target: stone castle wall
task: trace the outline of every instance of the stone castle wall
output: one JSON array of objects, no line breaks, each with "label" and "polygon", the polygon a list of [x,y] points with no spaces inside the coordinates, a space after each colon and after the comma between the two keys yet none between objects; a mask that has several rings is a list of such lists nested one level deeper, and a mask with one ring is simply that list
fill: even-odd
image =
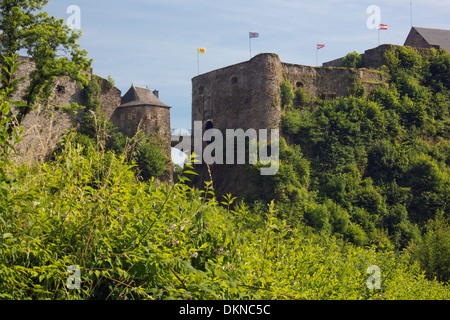
[{"label": "stone castle wall", "polygon": [[[364,67],[367,68],[375,69],[379,68],[384,65],[384,55],[386,51],[392,48],[397,49],[403,46],[388,44],[384,44],[375,48],[369,49],[360,55],[364,57]],[[427,50],[432,47],[422,42],[423,39],[419,34],[418,37],[411,37],[412,40],[409,42],[407,41],[409,47],[413,48],[417,53],[421,54],[425,54],[430,51]],[[345,57],[342,57],[337,59],[323,63],[323,67],[341,67],[342,62]],[[414,29],[412,32],[418,33]]]},{"label": "stone castle wall", "polygon": [[248,61],[206,73],[192,78],[192,121],[202,121],[204,130],[207,126],[221,130],[241,128],[245,130],[250,128],[257,129],[276,128],[280,126],[282,110],[281,105],[280,87],[282,79],[287,79],[295,89],[302,87],[311,97],[326,98],[334,98],[347,95],[349,89],[355,80],[363,84],[368,92],[387,81],[385,73],[367,69],[333,68],[314,67],[282,63],[276,54],[260,54]]},{"label": "stone castle wall", "polygon": [[245,129],[252,128],[256,129],[274,127],[279,127],[281,112],[279,101],[279,84],[281,80],[281,63],[277,55],[270,54],[256,56],[250,61],[234,65],[198,76],[192,79],[192,121],[202,121],[204,127],[209,120],[213,127],[222,130],[230,128],[240,128]]},{"label": "stone castle wall", "polygon": [[[21,157],[15,158],[19,161],[30,164],[35,162],[44,160],[49,157],[62,137],[70,130],[79,124],[79,119],[80,111],[76,114],[71,112],[67,112],[53,107],[69,105],[74,102],[80,105],[85,105],[85,100],[83,90],[75,82],[63,77],[58,77],[53,85],[52,94],[47,105],[39,104],[36,109],[30,112],[24,119],[22,123],[23,133],[21,142],[17,144],[16,148]],[[120,105],[121,99],[121,91],[115,87],[111,88],[105,79],[92,75],[96,77],[102,90],[100,94],[101,108],[108,118],[111,117],[115,109]],[[34,70],[35,66],[27,57],[19,57],[18,61],[25,63],[20,65],[15,76],[16,78],[25,77],[25,80],[19,83],[16,91],[10,100],[14,101],[18,101],[22,100],[25,90],[30,84],[29,74]]]},{"label": "stone castle wall", "polygon": [[126,135],[130,136],[134,135],[138,126],[148,136],[157,133],[169,144],[171,139],[170,124],[170,108],[153,106],[130,106],[128,107],[122,107],[116,108],[111,118],[112,123],[122,132]]},{"label": "stone castle wall", "polygon": [[[203,133],[206,129],[213,128],[220,129],[224,134],[226,129],[261,129],[280,128],[282,114],[280,86],[283,79],[289,80],[294,89],[302,87],[311,98],[316,97],[321,99],[338,97],[348,95],[348,91],[355,81],[360,82],[368,92],[381,85],[385,85],[386,75],[379,71],[366,69],[332,68],[314,67],[282,63],[276,54],[260,54],[248,61],[203,74],[192,79],[192,122],[201,121],[203,125]],[[200,188],[204,187],[204,181],[208,181],[212,178],[216,194],[243,194],[251,191],[251,178],[244,165],[218,165],[214,164],[209,166],[201,163],[194,166],[198,175],[194,179],[194,185]]]},{"label": "stone castle wall", "polygon": [[[364,57],[364,68],[371,68],[375,69],[380,67],[384,64],[383,59],[385,52],[389,49],[393,47],[397,47],[399,46],[388,44],[384,44],[375,48],[369,49],[360,55]],[[342,57],[337,59],[323,63],[323,67],[341,67],[344,57]]]}]

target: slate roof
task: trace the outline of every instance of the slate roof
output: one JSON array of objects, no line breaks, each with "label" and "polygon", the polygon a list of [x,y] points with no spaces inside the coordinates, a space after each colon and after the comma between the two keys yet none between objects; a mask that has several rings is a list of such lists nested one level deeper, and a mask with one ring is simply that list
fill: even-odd
[{"label": "slate roof", "polygon": [[122,98],[120,107],[139,106],[145,105],[150,106],[154,106],[170,108],[169,106],[160,101],[158,97],[150,90],[147,88],[138,87],[133,85]]},{"label": "slate roof", "polygon": [[438,29],[425,28],[417,27],[413,27],[425,40],[428,44],[434,46],[438,46],[442,49],[446,49],[449,53],[450,51],[450,30]]}]

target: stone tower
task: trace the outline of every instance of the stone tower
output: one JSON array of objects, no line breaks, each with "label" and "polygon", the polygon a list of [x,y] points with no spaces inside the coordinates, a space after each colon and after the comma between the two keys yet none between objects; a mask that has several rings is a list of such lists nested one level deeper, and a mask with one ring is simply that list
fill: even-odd
[{"label": "stone tower", "polygon": [[158,133],[168,145],[168,153],[170,154],[170,107],[159,100],[157,91],[151,91],[147,88],[139,87],[133,85],[122,98],[120,106],[116,108],[111,118],[112,123],[122,132],[126,135],[130,136],[134,135],[138,126],[144,131],[145,135],[149,136]]},{"label": "stone tower", "polygon": [[[261,129],[281,129],[281,121],[283,112],[280,87],[283,81],[289,82],[294,90],[302,91],[308,96],[311,103],[315,104],[319,100],[346,96],[354,84],[359,83],[365,88],[367,93],[378,87],[386,84],[385,74],[368,69],[312,67],[281,62],[278,55],[270,53],[262,53],[247,61],[199,75],[192,79],[192,124],[194,140],[198,141],[199,129],[201,123],[202,135],[209,129],[217,129],[225,136],[228,129],[241,129],[245,131],[253,128],[257,133]],[[194,179],[197,187],[203,187],[204,181],[213,180],[216,194],[243,194],[252,190],[251,178],[245,165],[226,163],[205,164],[200,161],[195,166],[198,176]],[[209,141],[203,141],[201,150],[206,150]],[[202,151],[198,149],[194,152],[198,155]]]},{"label": "stone tower", "polygon": [[282,77],[282,65],[278,56],[274,54],[260,54],[248,61],[203,74],[192,79],[192,128],[194,128],[194,121],[202,121],[203,130],[213,128],[223,131],[227,129],[257,129],[278,128],[281,120],[281,107],[279,101],[279,87]]}]

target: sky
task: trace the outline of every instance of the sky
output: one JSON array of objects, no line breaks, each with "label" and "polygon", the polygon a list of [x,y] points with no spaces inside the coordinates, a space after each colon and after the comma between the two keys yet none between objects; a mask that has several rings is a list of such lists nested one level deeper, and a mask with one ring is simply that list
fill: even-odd
[{"label": "sky", "polygon": [[[373,12],[367,12],[368,6],[375,5],[380,8],[381,23],[388,25],[388,31],[380,31],[380,43],[403,45],[411,28],[411,0],[322,0],[179,0],[51,0],[44,10],[56,17],[68,21],[73,12],[66,13],[69,6],[76,5],[80,8],[80,28],[82,35],[79,42],[93,60],[93,73],[106,78],[111,75],[123,96],[132,84],[159,91],[160,100],[171,107],[171,128],[176,129],[191,129],[191,79],[199,74],[249,60],[249,32],[259,32],[259,37],[251,40],[251,56],[264,52],[277,53],[283,62],[316,66],[316,44],[325,44],[325,48],[318,51],[318,64],[339,58],[354,50],[361,53],[368,49],[378,46],[378,31],[367,27],[367,21],[371,19]],[[450,0],[414,0],[412,4],[412,25],[419,27],[450,29]],[[206,48],[206,53],[197,56],[198,47]]]}]

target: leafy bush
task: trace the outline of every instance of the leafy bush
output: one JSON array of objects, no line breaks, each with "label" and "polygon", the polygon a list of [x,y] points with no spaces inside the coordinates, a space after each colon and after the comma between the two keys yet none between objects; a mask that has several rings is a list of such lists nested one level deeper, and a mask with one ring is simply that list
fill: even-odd
[{"label": "leafy bush", "polygon": [[[426,221],[435,219],[437,212],[450,212],[448,207],[450,191],[447,142],[450,119],[449,112],[448,67],[450,55],[436,49],[420,55],[412,48],[401,47],[388,49],[384,58],[390,78],[388,87],[379,87],[367,95],[359,91],[356,79],[348,97],[322,101],[316,109],[304,110],[286,109],[282,117],[281,127],[291,148],[299,146],[304,154],[303,158],[309,162],[308,195],[285,191],[283,201],[291,204],[282,206],[291,222],[297,213],[298,219],[319,230],[325,231],[356,245],[376,244],[378,251],[393,248],[400,250],[409,248],[420,242],[425,232]],[[334,223],[330,200],[342,210],[342,224]],[[348,55],[345,60],[349,67],[355,67],[358,56],[354,53]],[[273,183],[266,190],[288,190],[286,186]],[[293,160],[286,160],[282,166],[289,167]]]},{"label": "leafy bush", "polygon": [[136,162],[140,170],[140,174],[144,180],[148,180],[152,177],[159,177],[165,170],[166,164],[163,152],[160,149],[146,141],[139,145],[137,152],[136,158]]},{"label": "leafy bush", "polygon": [[427,229],[428,229],[423,239],[413,251],[413,259],[419,262],[422,268],[430,279],[436,278],[440,281],[448,283],[450,279],[450,226],[442,214],[437,216],[435,220],[429,222]]},{"label": "leafy bush", "polygon": [[[435,281],[425,280],[419,269],[409,265],[404,257],[397,257],[391,252],[376,252],[372,249],[352,246],[330,236],[325,237],[300,224],[296,227],[288,226],[285,220],[277,217],[278,212],[274,202],[268,206],[261,205],[258,213],[242,203],[231,209],[221,207],[209,184],[204,191],[193,189],[184,183],[189,166],[176,184],[157,184],[155,179],[145,182],[137,180],[132,169],[122,157],[90,147],[85,154],[73,144],[69,135],[62,153],[54,162],[25,172],[18,182],[23,186],[12,191],[7,199],[0,198],[0,297],[6,299],[275,299],[448,299],[448,289]],[[371,291],[366,288],[367,272],[368,265],[379,265],[383,279],[381,290]],[[326,216],[331,221],[340,216],[330,203],[312,210],[319,220]],[[80,267],[80,290],[67,289],[71,274],[66,271],[71,265]],[[359,241],[364,241],[364,236],[349,224],[345,231]]]},{"label": "leafy bush", "polygon": [[357,68],[363,68],[365,64],[363,56],[354,51],[354,52],[347,54],[342,61],[341,64],[342,67]]},{"label": "leafy bush", "polygon": [[291,107],[293,103],[293,99],[295,98],[295,94],[293,88],[293,87],[289,81],[285,79],[283,79],[280,86],[281,100],[281,106],[285,108],[287,107]]},{"label": "leafy bush", "polygon": [[307,104],[311,101],[310,100],[306,91],[306,90],[301,87],[299,87],[295,92],[294,102],[294,106],[298,108]]}]

